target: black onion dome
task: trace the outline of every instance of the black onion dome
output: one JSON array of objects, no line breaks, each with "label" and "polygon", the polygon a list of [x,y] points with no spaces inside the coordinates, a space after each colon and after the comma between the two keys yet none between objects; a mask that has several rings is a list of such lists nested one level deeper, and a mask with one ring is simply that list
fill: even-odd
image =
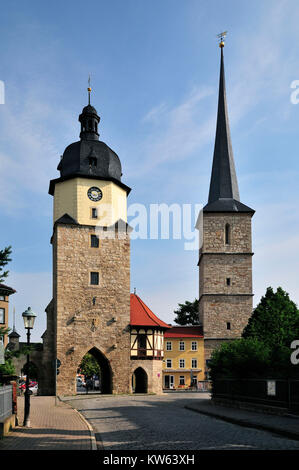
[{"label": "black onion dome", "polygon": [[75,177],[80,177],[100,179],[113,181],[121,186],[129,193],[131,189],[121,182],[122,171],[120,159],[116,153],[107,145],[103,142],[99,140],[98,126],[100,119],[95,108],[89,104],[83,108],[78,120],[81,124],[80,141],[70,144],[65,150],[57,168],[60,172],[60,178],[50,181],[49,193],[53,195],[55,186],[57,182]]},{"label": "black onion dome", "polygon": [[89,113],[98,115],[96,110],[92,105],[89,104],[83,108],[82,113],[83,114]]},{"label": "black onion dome", "polygon": [[120,181],[122,174],[121,163],[118,155],[103,142],[95,140],[82,140],[71,144],[65,149],[63,156],[57,168],[60,172],[61,177],[67,177],[71,175],[81,175],[93,177],[92,176],[110,179],[112,178]]}]

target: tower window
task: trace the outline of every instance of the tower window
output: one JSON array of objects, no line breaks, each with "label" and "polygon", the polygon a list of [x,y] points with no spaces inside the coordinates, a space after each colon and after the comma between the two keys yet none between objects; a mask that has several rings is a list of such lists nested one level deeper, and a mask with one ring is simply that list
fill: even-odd
[{"label": "tower window", "polygon": [[99,285],[99,273],[97,272],[91,272],[90,275],[90,284],[93,285]]},{"label": "tower window", "polygon": [[1,324],[5,323],[5,310],[4,308],[0,308],[0,323],[3,323]]},{"label": "tower window", "polygon": [[225,227],[225,244],[228,245],[232,242],[230,240],[231,236],[231,229],[229,224],[226,224]]},{"label": "tower window", "polygon": [[231,279],[230,278],[226,278],[226,285],[229,286],[231,285]]},{"label": "tower window", "polygon": [[226,326],[227,324],[227,330],[231,330],[231,323],[229,322],[227,322]]},{"label": "tower window", "polygon": [[98,217],[98,215],[97,208],[92,208],[91,211],[91,215],[93,219],[97,219]]},{"label": "tower window", "polygon": [[91,235],[91,247],[96,248],[100,247],[99,246],[99,237],[96,235]]}]

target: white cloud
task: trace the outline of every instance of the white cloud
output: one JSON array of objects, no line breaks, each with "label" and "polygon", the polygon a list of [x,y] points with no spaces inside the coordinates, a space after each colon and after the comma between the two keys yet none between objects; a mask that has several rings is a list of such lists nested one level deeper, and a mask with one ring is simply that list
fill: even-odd
[{"label": "white cloud", "polygon": [[163,114],[164,116],[167,111],[167,107],[165,103],[162,103],[153,108],[142,118],[142,122],[159,122],[160,119]]},{"label": "white cloud", "polygon": [[[256,118],[252,116],[240,132],[244,133],[253,132],[261,122],[267,124],[267,117],[272,118],[274,112],[278,121],[288,119],[290,106],[289,97],[289,76],[293,74],[296,79],[297,63],[297,52],[296,48],[285,46],[284,41],[286,31],[292,30],[293,41],[299,38],[296,18],[299,16],[299,7],[286,1],[281,1],[275,3],[260,16],[255,19],[254,32],[252,34],[252,24],[248,23],[248,30],[238,35],[238,45],[233,50],[229,51],[229,42],[224,54],[229,56],[225,67],[226,71],[228,98],[229,117],[232,127],[245,120],[253,109],[258,108]],[[191,158],[207,144],[213,144],[215,134],[217,110],[208,98],[215,97],[216,89],[199,83],[195,88],[188,93],[186,98],[172,107],[165,101],[155,106],[147,112],[141,122],[150,126],[147,137],[143,143],[139,145],[141,157],[134,168],[130,168],[130,174],[138,176],[152,172],[159,166],[168,161],[178,161]],[[277,125],[270,120],[268,126]],[[213,83],[218,84],[218,76]]]},{"label": "white cloud", "polygon": [[138,175],[147,173],[152,170],[158,165],[167,161],[182,160],[189,157],[204,144],[211,139],[212,133],[215,127],[215,118],[205,119],[203,106],[198,104],[216,92],[210,87],[204,87],[200,86],[193,89],[182,102],[171,108],[164,103],[156,106],[147,113],[141,122],[152,125],[147,138],[141,146],[141,151],[143,158],[136,170]]},{"label": "white cloud", "polygon": [[35,199],[42,195],[47,195],[49,180],[58,176],[56,169],[62,149],[58,147],[59,138],[48,130],[48,125],[59,115],[60,126],[58,136],[61,136],[61,128],[67,134],[75,119],[70,119],[66,112],[58,106],[52,105],[50,99],[43,95],[41,90],[35,94],[28,90],[23,90],[23,95],[21,100],[17,97],[21,89],[15,90],[16,97],[1,107],[0,121],[2,141],[0,155],[0,203],[3,211],[14,214],[34,204]]}]

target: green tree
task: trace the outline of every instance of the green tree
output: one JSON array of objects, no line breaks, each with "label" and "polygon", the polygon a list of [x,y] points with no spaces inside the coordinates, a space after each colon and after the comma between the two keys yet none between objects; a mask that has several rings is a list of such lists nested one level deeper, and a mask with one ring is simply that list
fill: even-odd
[{"label": "green tree", "polygon": [[0,251],[0,282],[3,282],[4,280],[8,275],[8,271],[3,271],[3,269],[11,260],[10,256],[11,254],[11,246],[9,246]]},{"label": "green tree", "polygon": [[291,301],[288,295],[280,286],[275,293],[270,286],[254,311],[242,334],[242,338],[224,343],[212,353],[209,365],[212,379],[216,377],[236,377],[240,378],[273,376],[280,377],[298,377],[299,373],[298,366],[291,364],[290,357],[292,351],[290,347],[292,341],[299,338],[299,312],[295,303]]},{"label": "green tree", "polygon": [[254,310],[250,319],[242,334],[243,338],[256,338],[273,349],[285,347],[289,348],[292,341],[299,338],[299,311],[295,303],[291,301],[288,294],[280,286],[275,293],[271,287],[268,287],[265,296],[262,297],[260,302]]},{"label": "green tree", "polygon": [[11,358],[7,358],[9,359],[5,359],[5,363],[4,364],[0,364],[0,378],[1,376],[10,375],[14,375],[16,374],[15,367],[13,363]]},{"label": "green tree", "polygon": [[179,304],[178,303],[179,307],[178,309],[174,311],[176,317],[174,320],[174,322],[180,325],[197,325],[199,324],[199,320],[198,313],[199,303],[198,299],[196,299],[192,302],[186,300],[184,304]]},{"label": "green tree", "polygon": [[[31,344],[30,346],[24,345],[23,347],[16,351],[12,350],[12,351],[7,348],[5,350],[4,356],[5,362],[4,364],[0,364],[0,377],[6,375],[14,375],[16,374],[15,367],[13,363],[13,358],[22,356],[26,356],[29,353],[34,350],[34,348]],[[0,327],[0,339],[11,331],[11,329],[9,328]]]},{"label": "green tree", "polygon": [[[5,375],[15,375],[15,368],[12,361],[12,354],[10,353],[6,350],[4,356],[5,362],[4,364],[0,364],[0,377],[4,376]],[[0,335],[1,343],[4,336],[4,335],[8,334],[10,330],[9,328],[0,327]]]},{"label": "green tree", "polygon": [[218,348],[213,351],[209,364],[211,378],[220,377],[237,377],[241,378],[256,377],[262,375],[271,368],[271,348],[255,338],[240,338],[235,340],[224,343]]},{"label": "green tree", "polygon": [[94,357],[91,354],[87,353],[83,358],[79,366],[79,369],[86,377],[90,377],[94,375],[99,375],[100,373],[100,368],[98,363]]}]

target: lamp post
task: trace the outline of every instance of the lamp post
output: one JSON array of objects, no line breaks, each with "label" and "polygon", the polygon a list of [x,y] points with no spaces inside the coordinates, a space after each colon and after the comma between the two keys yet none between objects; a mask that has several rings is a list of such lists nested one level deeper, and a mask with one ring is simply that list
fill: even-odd
[{"label": "lamp post", "polygon": [[25,396],[24,417],[24,421],[23,426],[30,427],[30,422],[29,415],[30,411],[29,376],[29,358],[30,336],[30,330],[33,329],[35,319],[37,315],[31,310],[30,306],[26,311],[22,313],[22,315],[24,322],[25,329],[27,329],[27,345],[28,349],[27,354],[27,362],[26,385]]}]

